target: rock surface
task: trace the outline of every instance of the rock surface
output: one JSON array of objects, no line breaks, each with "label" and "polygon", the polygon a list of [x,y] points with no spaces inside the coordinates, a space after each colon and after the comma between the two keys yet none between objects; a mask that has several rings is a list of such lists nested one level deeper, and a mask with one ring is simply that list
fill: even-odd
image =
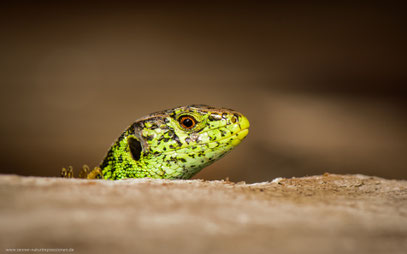
[{"label": "rock surface", "polygon": [[397,181],[359,175],[326,175],[287,179],[277,179],[272,182],[249,184],[224,181],[134,179],[118,181],[112,181],[27,177],[11,175],[0,175],[0,244],[2,251],[9,252],[16,248],[28,249],[25,253],[45,251],[65,251],[79,253],[234,253],[407,253],[407,181]]}]

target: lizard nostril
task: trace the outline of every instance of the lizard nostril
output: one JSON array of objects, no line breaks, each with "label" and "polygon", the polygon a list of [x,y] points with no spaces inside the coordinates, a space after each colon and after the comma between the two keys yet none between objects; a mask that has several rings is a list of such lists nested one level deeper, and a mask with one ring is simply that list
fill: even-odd
[{"label": "lizard nostril", "polygon": [[235,113],[232,117],[231,120],[232,123],[237,123],[239,121],[240,117],[239,115]]}]

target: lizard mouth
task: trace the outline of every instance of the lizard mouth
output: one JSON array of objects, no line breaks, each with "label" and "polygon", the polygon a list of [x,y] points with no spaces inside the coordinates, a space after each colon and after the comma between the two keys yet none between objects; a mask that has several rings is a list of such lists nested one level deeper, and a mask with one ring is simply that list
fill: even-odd
[{"label": "lizard mouth", "polygon": [[239,139],[241,141],[248,135],[249,131],[248,127],[247,129],[243,129],[238,132],[237,131],[236,137],[237,135],[237,139]]}]

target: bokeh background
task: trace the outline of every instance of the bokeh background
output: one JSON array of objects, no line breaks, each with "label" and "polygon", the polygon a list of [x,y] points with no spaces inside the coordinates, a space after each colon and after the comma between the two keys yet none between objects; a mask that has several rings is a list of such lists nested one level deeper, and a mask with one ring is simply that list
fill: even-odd
[{"label": "bokeh background", "polygon": [[256,182],[271,180],[276,177],[287,177],[320,174],[325,172],[351,174],[357,173],[400,179],[407,179],[406,60],[406,10],[394,1],[377,4],[333,3],[239,2],[139,1],[129,2],[43,1],[10,1],[1,3],[0,14],[1,153],[0,173],[42,176],[57,176],[62,167],[71,165],[78,170],[83,164],[98,165],[111,144],[129,124],[138,118],[152,112],[181,105],[196,103],[235,109],[245,114],[251,122],[250,133],[244,142],[226,157],[199,173],[195,178]]}]

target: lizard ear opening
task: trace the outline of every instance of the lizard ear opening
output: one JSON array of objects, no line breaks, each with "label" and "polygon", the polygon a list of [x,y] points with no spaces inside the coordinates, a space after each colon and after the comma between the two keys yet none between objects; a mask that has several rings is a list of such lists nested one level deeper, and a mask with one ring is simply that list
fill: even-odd
[{"label": "lizard ear opening", "polygon": [[141,143],[135,138],[134,137],[130,137],[129,139],[128,137],[128,142],[130,150],[130,152],[134,160],[138,161],[139,160],[141,155],[142,149]]}]

